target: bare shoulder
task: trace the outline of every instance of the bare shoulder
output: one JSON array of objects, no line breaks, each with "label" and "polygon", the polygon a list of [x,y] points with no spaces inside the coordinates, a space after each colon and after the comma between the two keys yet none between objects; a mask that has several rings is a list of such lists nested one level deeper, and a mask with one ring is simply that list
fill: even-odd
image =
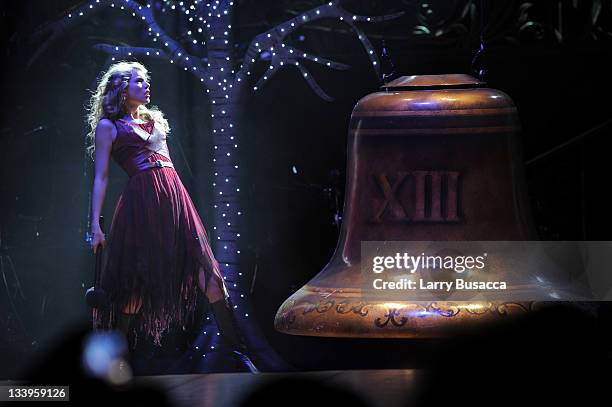
[{"label": "bare shoulder", "polygon": [[96,137],[102,137],[108,139],[110,138],[110,141],[113,142],[115,141],[117,132],[116,128],[113,122],[109,119],[103,118],[98,123],[96,129]]}]

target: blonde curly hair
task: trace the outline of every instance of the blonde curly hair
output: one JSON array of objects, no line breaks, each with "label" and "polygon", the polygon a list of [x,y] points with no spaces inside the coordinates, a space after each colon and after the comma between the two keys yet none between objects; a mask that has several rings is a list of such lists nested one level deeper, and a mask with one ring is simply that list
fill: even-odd
[{"label": "blonde curly hair", "polygon": [[[99,121],[104,118],[114,121],[124,116],[127,112],[125,105],[125,91],[127,90],[133,71],[140,71],[149,82],[148,71],[144,65],[138,62],[128,61],[120,61],[110,66],[107,71],[103,73],[99,81],[96,89],[92,94],[87,109],[87,122],[89,126],[89,131],[87,135],[87,145],[86,149],[89,156],[93,159],[95,151],[95,132]],[[137,112],[138,118],[148,121],[153,120],[160,129],[167,134],[170,132],[170,127],[162,112],[155,106],[147,107],[144,105],[139,105]]]}]

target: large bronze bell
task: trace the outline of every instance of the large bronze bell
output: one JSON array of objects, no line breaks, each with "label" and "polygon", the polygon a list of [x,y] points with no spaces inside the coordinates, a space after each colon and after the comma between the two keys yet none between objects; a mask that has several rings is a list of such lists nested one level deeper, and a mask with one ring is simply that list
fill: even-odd
[{"label": "large bronze bell", "polygon": [[464,326],[468,323],[496,320],[527,311],[531,304],[512,301],[453,302],[429,301],[364,300],[360,278],[361,241],[498,241],[537,240],[531,220],[518,143],[520,127],[517,110],[510,97],[501,91],[485,87],[483,83],[467,74],[404,76],[383,86],[381,91],[363,97],[353,109],[348,138],[347,186],[341,235],[333,257],[322,271],[281,305],[274,320],[276,329],[287,334],[341,337],[436,337],[448,328]]}]

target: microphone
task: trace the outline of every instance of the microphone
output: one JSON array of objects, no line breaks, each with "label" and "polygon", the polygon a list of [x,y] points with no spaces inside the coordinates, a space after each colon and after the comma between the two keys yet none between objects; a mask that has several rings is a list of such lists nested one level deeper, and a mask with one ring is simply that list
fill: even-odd
[{"label": "microphone", "polygon": [[[109,302],[107,293],[100,287],[100,283],[101,263],[103,246],[99,245],[96,251],[95,271],[94,280],[94,285],[87,290],[85,296],[86,303],[92,308],[104,308],[108,306]],[[100,227],[104,232],[104,217],[100,215],[99,220]]]}]

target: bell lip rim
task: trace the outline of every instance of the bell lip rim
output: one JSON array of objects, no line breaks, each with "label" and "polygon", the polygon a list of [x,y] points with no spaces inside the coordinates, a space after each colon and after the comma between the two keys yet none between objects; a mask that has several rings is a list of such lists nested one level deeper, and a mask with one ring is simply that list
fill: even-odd
[{"label": "bell lip rim", "polygon": [[[381,86],[380,89],[388,91],[409,90],[432,90],[455,89],[463,89],[482,88],[487,86],[487,82],[478,79],[466,74],[439,74],[435,75],[405,75],[398,77],[392,81]],[[434,80],[435,78],[444,79],[435,83],[427,84],[420,81],[428,79]],[[414,80],[415,84],[411,84]]]}]

